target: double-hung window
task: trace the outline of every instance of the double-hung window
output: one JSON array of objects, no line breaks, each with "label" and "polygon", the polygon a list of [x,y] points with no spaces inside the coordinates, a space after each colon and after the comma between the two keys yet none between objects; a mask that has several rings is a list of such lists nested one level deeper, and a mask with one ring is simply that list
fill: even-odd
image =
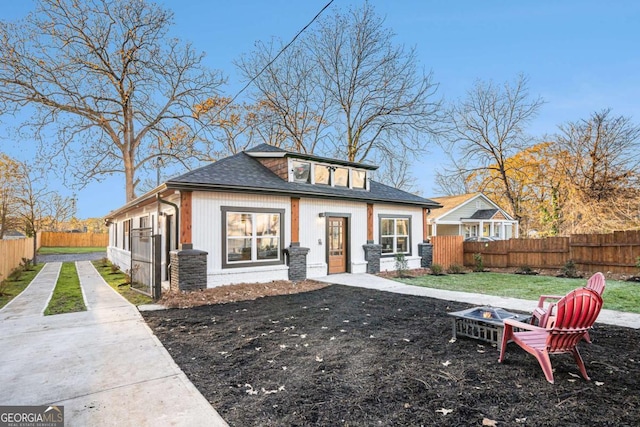
[{"label": "double-hung window", "polygon": [[284,210],[253,209],[243,209],[228,207],[222,208],[223,224],[223,267],[238,267],[250,265],[273,264],[282,263],[283,233],[282,223],[284,215]]},{"label": "double-hung window", "polygon": [[400,217],[392,216],[380,216],[380,240],[382,255],[410,254],[410,216],[405,216]]}]

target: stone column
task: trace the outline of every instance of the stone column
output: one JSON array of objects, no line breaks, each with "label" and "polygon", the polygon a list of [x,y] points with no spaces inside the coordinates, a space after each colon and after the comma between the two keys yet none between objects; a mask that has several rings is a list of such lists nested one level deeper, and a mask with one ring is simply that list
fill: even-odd
[{"label": "stone column", "polygon": [[307,255],[310,249],[304,247],[300,247],[298,243],[292,243],[289,247],[285,249],[285,254],[287,255],[288,275],[289,280],[294,281],[301,281],[307,279]]},{"label": "stone column", "polygon": [[380,261],[381,255],[382,245],[376,244],[372,241],[368,241],[363,247],[365,254],[365,259],[367,262],[367,267],[366,272],[369,274],[376,274],[380,272]]},{"label": "stone column", "polygon": [[204,289],[207,287],[207,258],[208,252],[199,250],[192,249],[192,245],[183,244],[181,250],[170,251],[170,286],[171,290],[190,291]]},{"label": "stone column", "polygon": [[433,262],[433,245],[430,243],[424,242],[418,244],[418,253],[421,258],[421,268],[430,268]]}]

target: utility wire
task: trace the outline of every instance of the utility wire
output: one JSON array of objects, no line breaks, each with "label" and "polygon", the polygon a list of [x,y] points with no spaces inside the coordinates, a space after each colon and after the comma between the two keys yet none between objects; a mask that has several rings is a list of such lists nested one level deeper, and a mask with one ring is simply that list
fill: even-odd
[{"label": "utility wire", "polygon": [[225,109],[237,99],[239,95],[243,93],[267,68],[271,66],[285,50],[291,46],[296,40],[309,26],[313,24],[322,13],[332,4],[334,0],[330,0],[296,35],[292,38],[290,42],[281,49],[272,60],[267,63],[256,75],[249,80],[246,84],[239,92],[235,94],[231,100],[221,108],[216,116],[220,115]]}]

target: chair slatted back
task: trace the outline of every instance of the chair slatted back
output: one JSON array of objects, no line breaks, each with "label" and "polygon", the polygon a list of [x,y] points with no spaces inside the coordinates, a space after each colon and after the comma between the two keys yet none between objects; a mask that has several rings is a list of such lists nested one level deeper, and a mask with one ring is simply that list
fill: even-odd
[{"label": "chair slatted back", "polygon": [[606,284],[605,276],[600,271],[591,276],[587,283],[586,287],[595,291],[600,295],[602,295],[604,291]]},{"label": "chair slatted back", "polygon": [[550,353],[555,353],[568,352],[577,345],[584,335],[594,324],[600,312],[603,302],[602,298],[596,291],[586,288],[579,288],[570,292],[557,303],[557,312],[554,324],[549,330],[549,335],[547,339],[547,348]]}]

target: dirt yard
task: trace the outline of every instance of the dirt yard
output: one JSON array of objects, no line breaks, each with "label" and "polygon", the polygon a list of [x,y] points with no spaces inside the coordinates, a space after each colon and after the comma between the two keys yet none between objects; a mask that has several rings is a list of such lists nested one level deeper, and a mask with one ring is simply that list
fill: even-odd
[{"label": "dirt yard", "polygon": [[[535,358],[513,344],[509,345],[505,363],[499,365],[497,348],[480,341],[464,338],[452,341],[452,318],[446,313],[471,307],[467,304],[333,285],[315,290],[238,302],[227,302],[238,298],[241,288],[224,290],[211,301],[227,301],[221,304],[143,313],[148,323],[184,372],[231,426],[558,426],[633,426],[640,420],[640,331],[626,328],[598,325],[592,333],[594,344],[581,343],[580,349],[592,381],[582,380],[571,355],[552,355],[556,384],[548,384]],[[278,284],[272,284],[265,289],[276,295]],[[258,292],[247,291],[253,299],[260,296]],[[299,288],[313,288],[313,281]],[[290,293],[290,285],[280,293]]]}]

